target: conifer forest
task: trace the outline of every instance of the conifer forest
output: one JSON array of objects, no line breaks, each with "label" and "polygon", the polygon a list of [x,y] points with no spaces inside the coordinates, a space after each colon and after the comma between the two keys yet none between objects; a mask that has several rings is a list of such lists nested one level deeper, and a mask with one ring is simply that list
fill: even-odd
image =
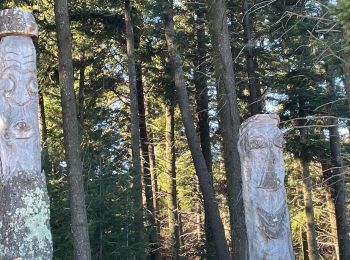
[{"label": "conifer forest", "polygon": [[63,0],[0,0],[0,260],[169,260],[173,259],[246,260],[350,260],[350,0]]}]

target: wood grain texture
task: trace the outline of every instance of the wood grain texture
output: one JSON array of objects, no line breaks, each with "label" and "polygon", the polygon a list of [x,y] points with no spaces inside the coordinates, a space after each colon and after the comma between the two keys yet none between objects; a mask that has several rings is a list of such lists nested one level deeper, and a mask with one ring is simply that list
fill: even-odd
[{"label": "wood grain texture", "polygon": [[294,259],[291,237],[289,216],[284,185],[284,175],[285,177],[283,154],[283,135],[281,131],[278,127],[279,119],[278,115],[269,115],[259,114],[249,118],[243,123],[240,129],[239,150],[241,161],[243,185],[243,198],[245,210],[245,215],[248,238],[249,255],[249,259],[254,260],[289,260]]},{"label": "wood grain texture", "polygon": [[0,36],[8,35],[10,31],[16,36],[7,36],[2,38],[0,44],[0,158],[1,162],[0,181],[0,259],[52,259],[52,247],[51,234],[49,226],[49,200],[47,192],[45,175],[41,170],[41,156],[38,120],[38,89],[36,71],[36,53],[31,37],[38,34],[31,29],[38,28],[32,24],[27,36],[24,35],[27,29],[27,21],[35,21],[30,13],[17,10],[6,10],[0,12]]}]

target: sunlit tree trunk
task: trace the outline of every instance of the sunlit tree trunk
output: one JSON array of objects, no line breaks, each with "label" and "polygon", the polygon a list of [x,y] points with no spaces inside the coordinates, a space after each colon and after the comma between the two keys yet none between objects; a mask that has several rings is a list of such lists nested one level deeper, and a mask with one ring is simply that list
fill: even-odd
[{"label": "sunlit tree trunk", "polygon": [[[154,191],[152,183],[152,177],[150,169],[149,139],[148,136],[146,122],[145,103],[144,96],[142,76],[142,70],[141,65],[139,60],[136,64],[136,80],[138,99],[139,123],[141,147],[143,176],[146,201],[146,205],[148,213],[146,216],[149,221],[150,225],[150,236],[149,238],[151,246],[151,252],[152,258],[156,259],[160,257],[159,252],[159,244],[158,240],[159,234],[158,235],[159,227],[157,227],[158,222],[156,220],[156,209],[154,205]],[[139,45],[137,42],[137,46]]]},{"label": "sunlit tree trunk", "polygon": [[132,153],[133,173],[134,219],[134,223],[135,241],[138,247],[136,259],[145,259],[144,240],[143,208],[142,195],[142,173],[140,153],[140,139],[139,118],[138,97],[136,81],[136,63],[135,59],[134,36],[131,12],[131,4],[129,0],[125,0],[125,16],[126,34],[127,46],[128,68],[129,81],[130,101],[131,123],[131,141]]},{"label": "sunlit tree trunk", "polygon": [[176,163],[174,132],[174,105],[173,101],[169,101],[165,106],[165,122],[166,128],[165,137],[166,141],[165,162],[165,171],[168,179],[167,184],[167,195],[168,217],[169,236],[170,240],[171,252],[171,259],[179,259],[180,247],[179,231],[178,218],[177,201],[176,180],[176,170],[175,161]]},{"label": "sunlit tree trunk", "polygon": [[319,258],[318,250],[317,246],[315,226],[314,215],[314,210],[312,198],[312,182],[310,172],[310,164],[307,160],[301,159],[301,163],[303,182],[303,192],[304,208],[306,220],[306,233],[308,253],[308,258],[311,260],[318,260]]},{"label": "sunlit tree trunk", "polygon": [[[331,235],[334,245],[334,249],[336,257],[338,260],[340,256],[339,252],[339,248],[337,230],[337,223],[335,215],[335,207],[333,199],[332,201],[332,196],[331,191],[329,187],[325,187],[325,192],[327,207],[329,217],[329,221],[331,230]],[[323,178],[326,184],[327,186],[329,182],[328,180],[332,175],[332,171],[331,166],[327,163],[322,163],[322,166]]]},{"label": "sunlit tree trunk", "polygon": [[[337,228],[339,251],[340,260],[350,259],[350,248],[349,225],[348,215],[347,208],[347,193],[344,172],[343,161],[341,151],[341,143],[338,124],[338,118],[332,117],[329,121],[329,137],[331,158],[332,166],[333,166],[332,173],[332,177],[329,183],[330,188],[332,193],[332,198],[334,202],[335,206],[335,211],[337,224]],[[336,90],[333,79],[330,74],[327,66],[326,65],[328,92],[329,96],[335,100],[337,98],[336,94]],[[332,111],[330,108],[329,111],[330,115],[332,115]]]},{"label": "sunlit tree trunk", "polygon": [[[195,71],[194,72],[194,84],[196,89],[197,111],[199,126],[199,131],[202,151],[207,164],[208,169],[212,174],[212,160],[210,139],[209,116],[209,101],[207,83],[207,71],[206,58],[207,52],[205,30],[205,17],[203,8],[199,7],[196,8],[196,24],[195,22],[196,30],[196,44],[197,42],[196,53],[194,60]],[[206,241],[207,257],[211,258],[215,257],[215,249],[212,231],[207,217],[208,213],[205,211],[205,227]]]},{"label": "sunlit tree trunk", "polygon": [[349,227],[349,223],[347,214],[347,196],[342,157],[341,156],[341,148],[339,132],[338,127],[338,123],[337,119],[331,119],[330,125],[335,125],[330,127],[329,128],[331,158],[333,167],[333,171],[332,178],[330,182],[330,186],[332,193],[332,198],[335,204],[335,210],[337,225],[337,229],[339,249],[340,260],[350,259],[350,250]]},{"label": "sunlit tree trunk", "polygon": [[61,92],[61,97],[63,124],[65,154],[68,167],[68,174],[70,190],[70,200],[71,226],[73,239],[74,259],[82,259],[87,260],[91,259],[90,245],[88,228],[83,179],[83,170],[81,158],[81,152],[76,102],[74,87],[74,80],[72,58],[72,43],[69,18],[67,0],[55,0],[54,4],[59,56],[59,81]]},{"label": "sunlit tree trunk", "polygon": [[232,248],[232,255],[233,259],[242,260],[248,258],[247,237],[244,215],[244,208],[241,193],[242,185],[241,168],[237,145],[240,122],[238,107],[237,103],[236,88],[228,28],[225,1],[223,0],[206,0],[207,6],[207,15],[209,23],[209,28],[213,49],[213,61],[215,69],[215,73],[218,95],[218,108],[220,120],[220,125],[223,141],[225,167],[227,179],[228,198],[230,213],[231,236]]},{"label": "sunlit tree trunk", "polygon": [[[300,142],[302,146],[300,154],[300,169],[302,173],[303,187],[303,193],[304,207],[306,222],[306,234],[307,242],[308,256],[310,260],[319,260],[319,255],[317,245],[315,226],[314,215],[314,209],[312,195],[312,181],[310,173],[310,162],[311,158],[310,151],[306,148],[307,136],[307,128],[300,128]],[[304,108],[305,108],[305,101],[303,97],[299,96],[299,116],[298,125],[302,127],[306,123],[305,119],[303,119],[306,115]]]},{"label": "sunlit tree trunk", "polygon": [[175,35],[175,31],[173,21],[172,8],[166,0],[162,0],[163,8],[163,19],[165,30],[165,35],[170,59],[172,65],[176,91],[177,96],[187,139],[196,171],[203,196],[205,209],[208,213],[208,219],[212,228],[218,259],[231,259],[226,241],[223,224],[221,220],[218,205],[215,196],[212,179],[200,146],[200,139],[196,131],[186,86],[184,74],[182,66],[182,61],[177,46],[174,41]]}]

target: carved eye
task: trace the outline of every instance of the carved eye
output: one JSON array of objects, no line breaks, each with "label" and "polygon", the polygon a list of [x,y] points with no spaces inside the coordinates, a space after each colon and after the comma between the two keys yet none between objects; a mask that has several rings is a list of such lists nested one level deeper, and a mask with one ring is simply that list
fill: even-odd
[{"label": "carved eye", "polygon": [[280,134],[275,138],[273,140],[274,145],[280,148],[284,148],[285,146],[285,141],[282,134]]},{"label": "carved eye", "polygon": [[30,96],[34,96],[37,95],[38,91],[38,85],[36,80],[35,79],[31,79],[28,85],[27,84],[27,89],[28,93]]},{"label": "carved eye", "polygon": [[252,137],[249,141],[248,146],[249,144],[249,150],[255,149],[259,149],[267,147],[267,143],[264,137],[260,136],[256,137]]},{"label": "carved eye", "polygon": [[31,128],[27,125],[27,123],[23,121],[20,122],[16,123],[14,126],[15,129],[22,132],[27,131]]},{"label": "carved eye", "polygon": [[0,89],[4,91],[5,98],[6,97],[11,97],[13,95],[15,88],[15,83],[10,79],[4,79],[0,81]]}]

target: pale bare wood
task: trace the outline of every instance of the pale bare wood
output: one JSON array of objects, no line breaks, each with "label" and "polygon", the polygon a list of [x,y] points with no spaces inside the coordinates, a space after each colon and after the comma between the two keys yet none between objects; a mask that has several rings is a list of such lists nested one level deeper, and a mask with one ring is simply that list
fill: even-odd
[{"label": "pale bare wood", "polygon": [[0,11],[0,35],[1,39],[0,46],[0,158],[1,162],[0,177],[0,259],[52,259],[52,242],[49,224],[49,200],[47,192],[45,175],[41,170],[41,160],[40,141],[38,121],[38,90],[36,70],[36,53],[31,37],[37,36],[37,27],[33,17],[30,13],[15,9]]},{"label": "pale bare wood", "polygon": [[248,237],[249,259],[254,260],[290,260],[294,259],[291,236],[289,215],[286,198],[286,194],[284,186],[284,178],[285,174],[282,148],[284,140],[281,130],[277,127],[279,123],[279,117],[275,115],[258,114],[250,118],[243,123],[240,129],[239,138],[239,150],[241,162],[243,187],[242,193],[244,203],[247,232]]}]

